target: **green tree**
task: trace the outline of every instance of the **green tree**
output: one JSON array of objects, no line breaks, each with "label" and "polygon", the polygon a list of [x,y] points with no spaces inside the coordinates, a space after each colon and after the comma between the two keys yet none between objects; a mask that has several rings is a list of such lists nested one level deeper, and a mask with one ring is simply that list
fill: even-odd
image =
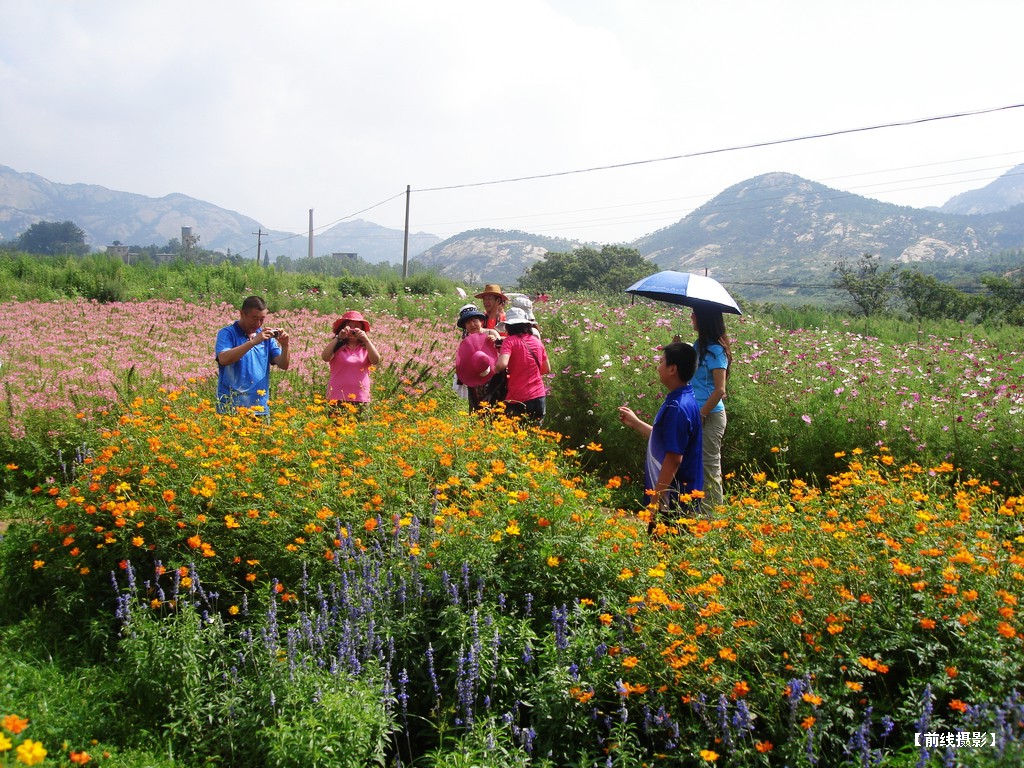
[{"label": "green tree", "polygon": [[981,278],[983,285],[987,288],[988,294],[985,298],[986,315],[998,317],[1009,323],[1016,325],[1024,325],[1024,278],[1018,276],[1015,280],[999,276],[986,276]]},{"label": "green tree", "polygon": [[859,311],[866,317],[880,313],[886,308],[891,298],[897,278],[894,264],[883,269],[877,255],[865,254],[852,266],[844,260],[836,264],[834,271],[837,276],[833,284],[834,289],[846,293]]},{"label": "green tree", "polygon": [[947,319],[964,320],[978,308],[978,303],[974,298],[939,280],[931,275],[927,275],[916,269],[899,271],[897,278],[897,288],[900,296],[912,316],[919,321],[926,319]]},{"label": "green tree", "polygon": [[55,222],[41,221],[32,225],[18,237],[18,248],[29,253],[47,255],[64,255],[68,254],[81,255],[88,253],[89,249],[85,242],[85,232],[71,220],[62,222]]},{"label": "green tree", "polygon": [[548,252],[543,260],[532,265],[519,279],[518,288],[525,292],[589,292],[611,294],[620,293],[632,283],[654,271],[652,265],[636,249],[617,245],[606,245],[599,251],[589,247],[582,247],[570,252]]}]

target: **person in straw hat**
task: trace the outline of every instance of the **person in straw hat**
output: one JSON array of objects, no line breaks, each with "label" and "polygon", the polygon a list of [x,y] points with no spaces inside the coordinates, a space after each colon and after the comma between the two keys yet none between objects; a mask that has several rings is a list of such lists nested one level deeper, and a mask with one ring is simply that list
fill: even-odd
[{"label": "person in straw hat", "polygon": [[486,317],[483,324],[484,329],[492,329],[497,328],[499,323],[505,320],[505,307],[508,302],[508,298],[501,290],[500,284],[486,284],[482,292],[475,294],[475,298],[481,299]]},{"label": "person in straw hat", "polygon": [[370,369],[380,363],[380,355],[369,336],[370,324],[359,311],[348,311],[332,324],[333,336],[321,353],[322,359],[330,364],[330,376],[327,395],[333,411],[341,412],[340,403],[350,403],[361,411],[370,401]]}]

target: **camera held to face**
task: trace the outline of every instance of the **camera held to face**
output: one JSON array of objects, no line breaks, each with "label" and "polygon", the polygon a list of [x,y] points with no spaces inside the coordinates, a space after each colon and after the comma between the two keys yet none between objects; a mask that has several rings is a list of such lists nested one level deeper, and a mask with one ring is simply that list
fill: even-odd
[{"label": "camera held to face", "polygon": [[270,329],[271,334],[272,332],[272,337],[276,339],[280,337],[283,331],[284,330],[279,328],[277,329]]}]

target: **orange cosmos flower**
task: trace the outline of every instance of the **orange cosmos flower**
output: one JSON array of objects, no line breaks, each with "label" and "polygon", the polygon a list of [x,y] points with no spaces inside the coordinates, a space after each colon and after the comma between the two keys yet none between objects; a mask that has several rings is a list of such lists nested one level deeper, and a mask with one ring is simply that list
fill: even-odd
[{"label": "orange cosmos flower", "polygon": [[813,727],[816,722],[816,718],[813,716],[806,716],[801,723],[801,726],[804,730],[808,730]]},{"label": "orange cosmos flower", "polygon": [[711,750],[701,750],[699,754],[702,759],[708,762],[714,762],[718,760],[719,754]]},{"label": "orange cosmos flower", "polygon": [[949,704],[950,709],[952,709],[958,712],[963,713],[968,709],[968,705],[964,702],[958,699],[953,699]]},{"label": "orange cosmos flower", "polygon": [[889,672],[889,667],[887,665],[872,658],[864,657],[860,657],[858,660],[861,665],[870,670],[882,674]]},{"label": "orange cosmos flower", "polygon": [[162,497],[165,502],[170,503],[174,501],[176,497],[175,491],[168,489],[163,491]]},{"label": "orange cosmos flower", "polygon": [[29,721],[25,718],[21,718],[12,714],[4,717],[0,723],[1,726],[10,733],[17,735],[27,728]]}]

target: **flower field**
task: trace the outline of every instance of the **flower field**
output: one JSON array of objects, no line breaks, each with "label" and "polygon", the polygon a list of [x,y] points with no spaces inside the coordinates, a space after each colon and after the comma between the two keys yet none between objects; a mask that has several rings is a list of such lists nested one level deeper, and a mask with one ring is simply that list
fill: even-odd
[{"label": "flower field", "polygon": [[[271,316],[294,336],[292,371],[276,376],[272,423],[214,414],[208,377],[215,329],[232,318],[230,308],[154,302],[122,307],[68,302],[9,307],[36,330],[36,344],[8,339],[2,368],[10,427],[34,436],[31,418],[42,410],[64,415],[46,428],[71,431],[82,444],[44,467],[41,444],[30,450],[11,440],[5,472],[7,530],[0,544],[0,646],[8,660],[0,680],[0,764],[190,765],[587,766],[1007,765],[1024,758],[1024,625],[1019,614],[1024,578],[1024,511],[1009,470],[1020,459],[1021,355],[977,339],[935,339],[911,348],[844,333],[783,330],[762,320],[731,318],[736,364],[730,379],[728,504],[710,518],[662,520],[651,536],[634,474],[643,446],[617,426],[613,408],[623,402],[650,416],[661,399],[652,364],[656,348],[681,327],[679,316],[656,308],[553,303],[538,312],[555,372],[545,430],[468,417],[448,387],[456,336],[448,319],[403,319],[383,305],[366,307],[384,362],[375,378],[375,407],[364,419],[332,418],[321,398],[327,367],[317,358],[331,318],[305,309]],[[49,337],[63,332],[82,340],[75,346]]]}]

